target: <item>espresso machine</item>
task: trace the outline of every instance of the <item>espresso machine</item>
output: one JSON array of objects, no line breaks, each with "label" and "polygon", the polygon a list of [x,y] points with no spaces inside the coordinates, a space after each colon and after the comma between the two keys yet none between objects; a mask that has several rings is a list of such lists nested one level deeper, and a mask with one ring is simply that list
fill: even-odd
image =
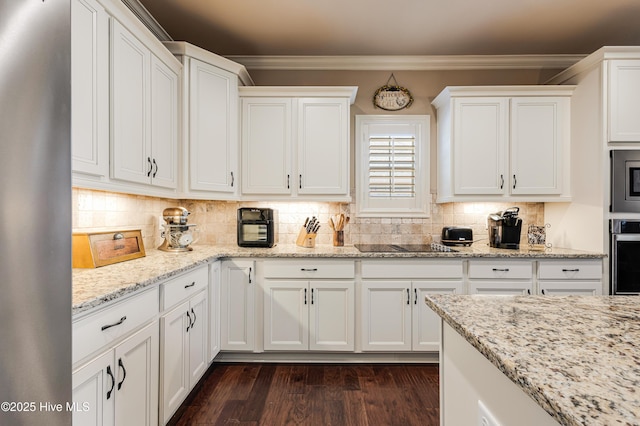
[{"label": "espresso machine", "polygon": [[162,225],[164,229],[161,234],[164,239],[162,244],[157,249],[170,252],[186,252],[194,249],[189,245],[195,242],[197,233],[195,229],[196,225],[192,225],[187,224],[187,218],[190,212],[184,208],[180,207],[171,207],[163,210],[163,219],[165,223]]},{"label": "espresso machine", "polygon": [[520,237],[521,237],[522,219],[518,217],[519,207],[513,207],[501,212],[493,213],[488,216],[487,222],[489,237],[489,243],[490,247],[509,249],[519,249]]}]

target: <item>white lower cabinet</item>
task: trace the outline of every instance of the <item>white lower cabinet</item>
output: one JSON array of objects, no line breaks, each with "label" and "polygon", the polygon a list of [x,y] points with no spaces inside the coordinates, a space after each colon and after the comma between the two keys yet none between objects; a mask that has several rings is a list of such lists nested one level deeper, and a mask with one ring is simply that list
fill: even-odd
[{"label": "white lower cabinet", "polygon": [[318,259],[306,260],[272,260],[263,262],[264,283],[262,287],[263,291],[264,347],[266,351],[275,350],[308,351],[334,351],[351,352],[355,350],[355,262],[351,260]]},{"label": "white lower cabinet", "polygon": [[234,351],[253,351],[255,347],[255,262],[251,260],[226,260],[222,262],[221,279],[220,328],[221,350]]},{"label": "white lower cabinet", "polygon": [[538,262],[538,283],[540,295],[602,295],[603,264],[601,260],[582,260],[562,259],[560,260],[542,260]]},{"label": "white lower cabinet", "polygon": [[72,377],[73,387],[73,401],[77,408],[73,413],[73,424],[86,426],[101,425],[135,426],[142,425],[158,425],[158,322],[155,321],[118,344],[115,348],[111,348],[75,370]]},{"label": "white lower cabinet", "polygon": [[354,281],[280,281],[266,279],[264,286],[264,350],[299,350],[354,351]]},{"label": "white lower cabinet", "polygon": [[496,259],[469,260],[468,270],[469,286],[469,294],[475,294],[500,295],[529,295],[533,293],[533,262],[529,260],[513,260],[500,258]]},{"label": "white lower cabinet", "polygon": [[463,289],[463,275],[462,260],[413,261],[362,261],[362,282],[360,288],[360,297],[361,311],[360,326],[361,346],[363,351],[438,351],[440,336],[438,316],[424,303],[424,298],[427,293],[447,294],[461,294]]},{"label": "white lower cabinet", "polygon": [[221,261],[216,261],[209,265],[210,270],[209,275],[210,279],[209,286],[209,363],[217,356],[221,349],[220,344],[220,307],[221,265]]},{"label": "white lower cabinet", "polygon": [[208,333],[208,280],[209,272],[207,267],[202,267],[163,283],[161,287],[164,312],[160,318],[161,349],[160,354],[160,385],[161,395],[160,416],[164,424],[168,421],[209,366]]}]

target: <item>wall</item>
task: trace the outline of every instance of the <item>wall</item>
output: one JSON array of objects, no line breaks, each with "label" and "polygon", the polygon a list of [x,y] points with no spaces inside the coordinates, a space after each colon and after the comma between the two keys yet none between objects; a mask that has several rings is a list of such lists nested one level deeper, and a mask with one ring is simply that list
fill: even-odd
[{"label": "wall", "polygon": [[523,235],[529,224],[544,224],[544,206],[540,203],[457,203],[433,204],[431,218],[424,219],[355,218],[350,213],[354,206],[346,203],[276,202],[237,202],[164,199],[73,188],[73,232],[99,231],[109,229],[141,229],[146,249],[157,247],[162,242],[158,226],[159,218],[166,207],[181,206],[190,211],[189,224],[196,224],[199,232],[199,244],[236,244],[236,212],[239,207],[255,206],[275,208],[279,213],[279,244],[294,244],[298,232],[306,217],[316,216],[322,224],[316,244],[332,244],[332,234],[328,224],[329,215],[341,213],[351,217],[350,223],[345,227],[345,244],[366,243],[427,243],[439,240],[442,226],[461,225],[471,226],[476,240],[487,238],[486,219],[488,214],[514,206],[521,207],[520,215],[523,219]]}]

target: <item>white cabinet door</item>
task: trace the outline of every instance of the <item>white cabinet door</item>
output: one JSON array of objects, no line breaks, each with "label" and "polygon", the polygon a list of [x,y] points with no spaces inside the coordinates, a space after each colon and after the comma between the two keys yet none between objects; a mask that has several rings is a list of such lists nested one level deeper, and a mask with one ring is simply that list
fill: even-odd
[{"label": "white cabinet door", "polygon": [[608,64],[608,71],[609,75],[608,82],[608,120],[609,124],[608,133],[608,140],[611,142],[636,142],[640,141],[640,120],[638,120],[638,111],[640,111],[640,69],[640,60],[610,60]]},{"label": "white cabinet door", "polygon": [[308,299],[310,304],[309,321],[309,350],[342,351],[355,351],[355,328],[354,293],[355,283],[351,281],[310,281],[310,294]]},{"label": "white cabinet door", "polygon": [[569,97],[523,97],[511,99],[511,171],[508,178],[511,194],[562,194],[562,179],[564,142],[568,140],[568,120],[566,115],[569,109]]},{"label": "white cabinet door", "polygon": [[412,326],[412,351],[440,351],[440,317],[430,308],[425,304],[425,296],[428,294],[462,294],[462,281],[453,282],[441,281],[443,282],[425,281],[412,281],[413,291]]},{"label": "white cabinet door", "polygon": [[151,55],[151,102],[150,106],[151,120],[151,154],[152,164],[151,181],[158,186],[175,189],[177,184],[178,115],[178,90],[179,78],[177,74],[154,55]]},{"label": "white cabinet door", "polygon": [[163,424],[167,422],[189,393],[190,389],[190,384],[188,368],[189,352],[187,330],[189,323],[186,313],[189,307],[188,301],[181,304],[168,313],[162,316],[160,320],[161,331],[161,380],[162,402],[160,413]]},{"label": "white cabinet door", "polygon": [[454,151],[454,188],[455,194],[505,194],[508,177],[507,172],[508,112],[508,99],[497,97],[454,99],[454,123],[453,127]]},{"label": "white cabinet door", "polygon": [[149,110],[150,98],[149,94],[150,86],[150,59],[151,51],[116,20],[112,19],[111,47],[112,51],[111,107],[112,121],[112,177],[138,183],[150,183],[152,168]]},{"label": "white cabinet door", "polygon": [[311,296],[307,281],[286,281],[264,280],[264,350],[307,350],[309,346],[309,305]]},{"label": "white cabinet door", "polygon": [[298,160],[297,193],[302,194],[326,194],[347,195],[349,188],[349,101],[344,98],[299,98],[298,103],[298,115],[297,138]]},{"label": "white cabinet door", "polygon": [[187,316],[191,322],[187,328],[189,353],[189,367],[190,389],[192,389],[206,370],[208,363],[208,350],[207,346],[208,340],[207,336],[208,332],[207,316],[207,291],[202,291],[191,299]]},{"label": "white cabinet door", "polygon": [[540,281],[540,294],[550,296],[557,295],[602,295],[602,283],[599,281]]},{"label": "white cabinet door", "polygon": [[298,180],[292,176],[291,163],[292,121],[292,102],[290,98],[242,98],[242,189],[244,194],[291,194],[292,185],[298,184]]},{"label": "white cabinet door", "polygon": [[113,351],[111,349],[75,371],[72,377],[72,399],[77,408],[73,412],[72,421],[74,425],[93,426],[101,426],[114,425],[115,377],[114,372]]},{"label": "white cabinet door", "polygon": [[159,334],[158,321],[155,322],[136,333],[115,348],[115,374],[116,378],[115,397],[115,425],[149,426],[158,424],[158,386]]},{"label": "white cabinet door", "polygon": [[222,268],[221,291],[221,349],[235,351],[252,351],[255,347],[255,266],[254,261],[232,260],[223,262]]},{"label": "white cabinet door", "polygon": [[361,314],[362,344],[363,351],[411,351],[411,295],[410,282],[396,281],[377,282],[364,280],[361,284],[361,298],[362,310]]},{"label": "white cabinet door", "polygon": [[196,59],[189,58],[189,95],[188,99],[189,113],[188,120],[189,136],[189,189],[227,193],[236,193],[238,185],[238,105],[238,79],[237,75]]},{"label": "white cabinet door", "polygon": [[221,261],[215,261],[210,266],[210,276],[209,299],[209,361],[211,362],[217,355],[220,351],[220,291],[221,269]]},{"label": "white cabinet door", "polygon": [[71,81],[71,117],[72,171],[98,176],[107,176],[109,168],[109,17],[104,8],[95,0],[72,0],[71,5]]}]

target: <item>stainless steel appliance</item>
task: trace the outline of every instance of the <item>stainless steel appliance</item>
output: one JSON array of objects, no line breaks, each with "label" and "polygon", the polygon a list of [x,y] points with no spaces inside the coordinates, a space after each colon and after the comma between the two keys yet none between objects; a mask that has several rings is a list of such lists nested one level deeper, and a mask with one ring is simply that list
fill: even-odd
[{"label": "stainless steel appliance", "polygon": [[488,228],[490,247],[509,249],[519,249],[519,245],[521,236],[522,219],[518,217],[519,207],[513,207],[501,212],[493,213],[488,216]]},{"label": "stainless steel appliance", "polygon": [[180,207],[170,207],[163,210],[163,219],[166,223],[162,225],[164,229],[162,236],[164,239],[163,243],[158,247],[159,250],[171,252],[182,252],[191,251],[194,249],[189,245],[195,242],[197,238],[196,225],[192,225],[187,224],[189,213],[187,209]]},{"label": "stainless steel appliance", "polygon": [[615,213],[635,213],[640,212],[640,150],[611,150],[611,203],[610,210]]},{"label": "stainless steel appliance", "polygon": [[[0,306],[0,402],[14,404],[0,412],[0,423],[4,425],[70,425],[73,413],[65,408],[71,401],[71,269],[72,201],[71,194],[70,77],[71,49],[70,0],[21,0],[0,2],[0,53],[2,60],[0,71],[0,128],[2,152],[0,156],[0,207],[12,219],[1,221],[0,228],[3,242],[0,254],[1,287]],[[64,407],[61,411],[41,409],[41,404]]]},{"label": "stainless steel appliance", "polygon": [[442,230],[441,240],[442,244],[449,246],[461,245],[468,246],[473,243],[473,233],[471,227],[465,227],[445,226]]},{"label": "stainless steel appliance", "polygon": [[612,219],[610,223],[611,249],[610,250],[610,294],[629,294],[640,295],[640,220],[632,220]]},{"label": "stainless steel appliance", "polygon": [[277,244],[277,212],[269,208],[239,208],[237,212],[237,244],[242,247],[272,247]]}]

